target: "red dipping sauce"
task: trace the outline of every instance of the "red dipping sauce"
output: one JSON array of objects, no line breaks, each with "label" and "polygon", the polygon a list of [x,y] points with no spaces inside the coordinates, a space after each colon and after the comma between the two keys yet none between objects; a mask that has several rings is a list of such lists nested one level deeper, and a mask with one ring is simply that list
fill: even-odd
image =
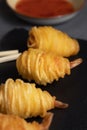
[{"label": "red dipping sauce", "polygon": [[75,10],[72,4],[66,0],[20,0],[16,5],[16,11],[20,13],[21,14],[31,17],[40,18],[44,18],[58,16],[67,14],[72,13],[75,11]]}]

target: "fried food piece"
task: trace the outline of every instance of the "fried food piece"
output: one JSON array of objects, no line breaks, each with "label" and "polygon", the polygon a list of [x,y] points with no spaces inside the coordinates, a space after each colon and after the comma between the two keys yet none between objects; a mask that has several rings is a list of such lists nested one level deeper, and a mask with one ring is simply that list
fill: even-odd
[{"label": "fried food piece", "polygon": [[[55,80],[58,80],[60,78],[64,78],[65,74],[71,75],[70,74],[71,68],[70,68],[71,66],[69,60],[66,58],[64,58],[60,56],[47,52],[37,49],[29,48],[31,49],[27,49],[29,50],[23,52],[18,58],[16,62],[17,69],[19,73],[24,79],[31,80],[36,80],[34,81],[38,84],[46,85],[47,83],[51,83]],[[80,58],[80,62],[79,64],[81,63],[81,59]]]},{"label": "fried food piece", "polygon": [[14,79],[8,78],[10,79],[6,80],[5,84],[1,84],[0,89],[0,112],[3,113],[12,114],[17,115],[23,118],[34,117],[39,116],[43,117],[46,116],[48,110],[50,110],[56,107],[60,108],[64,108],[68,107],[68,105],[59,101],[58,100],[57,102],[55,97],[50,95],[50,93],[46,91],[42,91],[40,88],[37,88],[36,89],[35,84],[26,83],[23,81],[19,79],[16,79],[16,81],[12,80]]},{"label": "fried food piece", "polygon": [[44,118],[41,124],[37,123],[39,122],[34,121],[31,123],[26,122],[25,120],[19,117],[14,115],[9,115],[11,114],[8,115],[4,114],[0,114],[0,130],[48,130],[50,126],[52,121],[53,115],[52,113],[48,113]]},{"label": "fried food piece", "polygon": [[72,38],[67,34],[50,26],[43,26],[37,27],[35,26],[34,28],[33,26],[29,32],[29,36],[27,46],[28,44],[28,47],[36,48],[41,49],[45,51],[49,51],[50,52],[55,53],[61,56],[68,57],[74,55],[75,55],[79,52],[80,48],[78,41]]}]

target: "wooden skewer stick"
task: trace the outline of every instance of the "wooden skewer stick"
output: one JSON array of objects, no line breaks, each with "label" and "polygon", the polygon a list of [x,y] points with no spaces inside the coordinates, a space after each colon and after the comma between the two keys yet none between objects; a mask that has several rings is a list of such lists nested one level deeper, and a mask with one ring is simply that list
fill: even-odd
[{"label": "wooden skewer stick", "polygon": [[0,58],[0,63],[2,63],[15,60],[17,59],[17,56],[18,58],[21,53],[19,53],[17,54],[5,56]]},{"label": "wooden skewer stick", "polygon": [[0,51],[0,57],[11,55],[16,54],[20,53],[19,52],[18,50],[9,50],[5,51]]}]

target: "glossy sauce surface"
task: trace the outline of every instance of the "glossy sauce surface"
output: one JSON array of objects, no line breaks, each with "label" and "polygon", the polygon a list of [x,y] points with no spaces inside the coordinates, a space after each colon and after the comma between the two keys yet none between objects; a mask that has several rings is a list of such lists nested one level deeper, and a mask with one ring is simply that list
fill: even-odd
[{"label": "glossy sauce surface", "polygon": [[21,14],[32,17],[40,18],[53,17],[67,14],[72,13],[75,11],[75,10],[72,4],[66,0],[20,0],[16,5],[16,11],[20,13]]}]

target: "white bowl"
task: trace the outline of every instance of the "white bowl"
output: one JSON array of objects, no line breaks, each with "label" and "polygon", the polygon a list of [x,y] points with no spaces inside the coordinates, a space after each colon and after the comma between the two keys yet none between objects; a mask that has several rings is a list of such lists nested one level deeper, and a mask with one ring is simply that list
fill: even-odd
[{"label": "white bowl", "polygon": [[30,23],[34,24],[45,25],[58,24],[66,21],[72,18],[77,15],[78,12],[80,11],[84,4],[85,0],[66,0],[70,2],[71,2],[75,9],[75,11],[73,13],[65,15],[50,17],[46,18],[48,17],[44,18],[39,18],[26,16],[17,12],[15,7],[16,7],[17,2],[21,1],[19,0],[6,0],[6,2],[8,5],[15,13],[18,17]]}]

